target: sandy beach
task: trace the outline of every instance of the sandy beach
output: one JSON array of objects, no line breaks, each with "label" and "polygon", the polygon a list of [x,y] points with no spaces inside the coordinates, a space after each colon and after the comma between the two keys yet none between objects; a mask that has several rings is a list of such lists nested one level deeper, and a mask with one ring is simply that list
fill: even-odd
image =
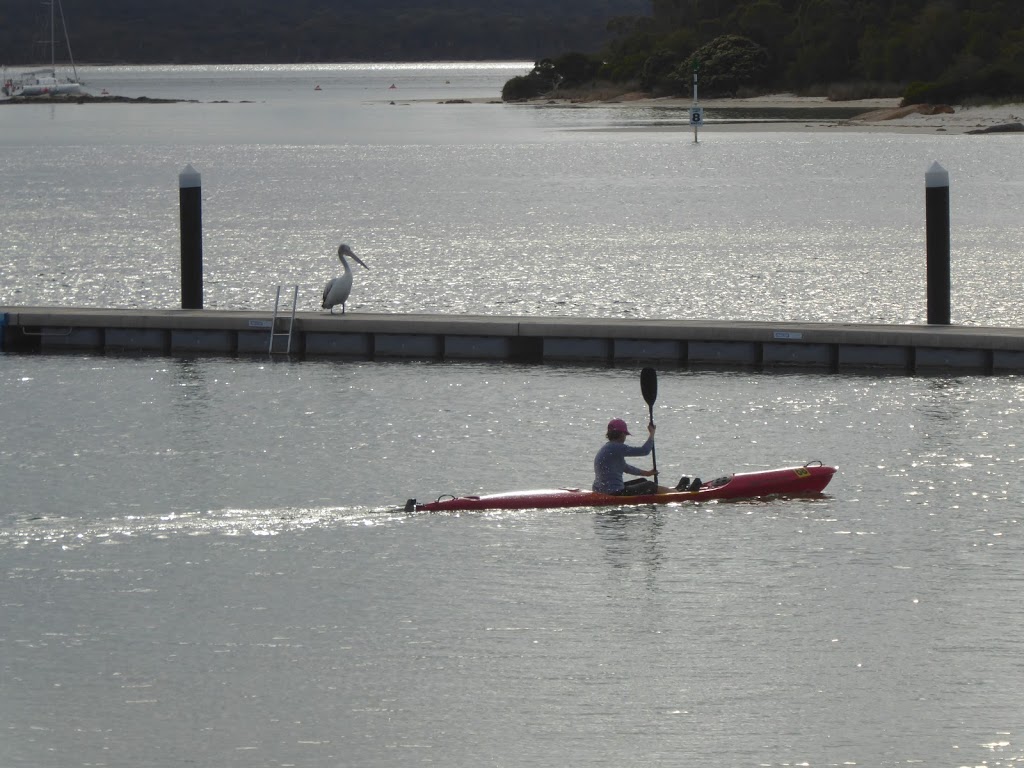
[{"label": "sandy beach", "polygon": [[833,127],[851,129],[967,133],[975,131],[991,132],[993,128],[1011,131],[1014,123],[1024,130],[1024,104],[965,107],[958,105],[919,105],[901,108],[899,98],[835,102],[823,97],[798,97],[791,94],[780,94],[750,99],[710,100],[701,104],[707,109],[713,106],[795,108],[807,109],[862,108],[864,113],[851,119],[836,121]]},{"label": "sandy beach", "polygon": [[[923,105],[901,108],[899,98],[870,99],[849,101],[831,101],[825,97],[805,97],[784,93],[749,98],[703,99],[698,103],[708,112],[706,127],[718,130],[803,130],[814,129],[932,133],[1020,133],[1024,137],[1024,104],[1006,104],[993,106]],[[692,106],[692,101],[684,98],[649,98],[642,94],[625,94],[613,99],[602,101],[590,101],[541,99],[529,103],[555,106],[588,107],[609,107],[613,106],[674,108],[685,109]],[[789,109],[813,112],[819,108],[823,114],[822,119],[767,120],[758,122],[717,119],[713,113],[717,109]],[[855,117],[839,119],[830,117],[826,114],[837,109],[862,109],[862,113]]]}]

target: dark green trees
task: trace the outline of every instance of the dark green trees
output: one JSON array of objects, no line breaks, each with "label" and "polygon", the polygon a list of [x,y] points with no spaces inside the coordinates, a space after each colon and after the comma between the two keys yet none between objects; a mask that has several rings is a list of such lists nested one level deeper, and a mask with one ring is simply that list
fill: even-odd
[{"label": "dark green trees", "polygon": [[709,94],[746,90],[789,90],[807,93],[826,93],[836,83],[857,85],[850,89],[895,95],[912,84],[907,97],[945,98],[954,102],[975,94],[985,97],[1024,95],[1024,3],[1020,0],[651,0],[651,17],[616,21],[616,36],[603,50],[603,77],[635,82],[654,94],[678,94],[689,91],[692,60],[701,60],[700,92]]},{"label": "dark green trees", "polygon": [[509,101],[536,98],[543,95],[556,95],[559,88],[576,88],[593,80],[599,76],[602,66],[602,59],[583,53],[571,52],[553,59],[544,59],[536,63],[532,71],[525,76],[519,76],[507,81],[502,91],[502,100]]}]

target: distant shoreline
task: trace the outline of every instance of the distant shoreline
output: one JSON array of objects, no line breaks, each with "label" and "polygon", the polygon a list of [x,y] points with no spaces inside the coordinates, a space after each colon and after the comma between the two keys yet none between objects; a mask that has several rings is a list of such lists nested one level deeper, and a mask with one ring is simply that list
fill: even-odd
[{"label": "distant shoreline", "polygon": [[[971,133],[1024,133],[1024,103],[967,107],[923,105],[902,108],[900,98],[883,98],[833,102],[826,97],[806,97],[783,93],[747,98],[723,98],[700,100],[699,105],[707,111],[722,110],[791,110],[806,113],[850,110],[858,113],[850,117],[837,118],[825,116],[819,121],[814,119],[718,121],[713,118],[705,127],[715,130],[758,130],[789,131],[810,129],[964,134]],[[654,98],[642,93],[628,93],[607,100],[537,99],[518,103],[529,106],[543,106],[581,108],[611,107],[687,109],[693,105],[692,99],[675,97]]]},{"label": "distant shoreline", "polygon": [[[884,98],[834,102],[825,97],[808,97],[782,93],[746,98],[721,98],[702,100],[698,104],[710,113],[705,129],[732,131],[794,131],[821,130],[967,134],[978,133],[1024,133],[1024,103],[964,107],[923,105],[900,107],[900,98]],[[605,100],[543,98],[506,103],[495,97],[444,100],[440,102],[433,99],[385,99],[384,103],[406,105],[426,103],[459,104],[506,104],[510,106],[588,109],[599,108],[657,108],[684,111],[694,105],[691,99],[676,97],[654,97],[641,93],[627,93]],[[81,94],[67,94],[0,99],[0,104],[151,104],[200,103],[196,100]],[[764,119],[715,117],[715,109],[721,112],[745,110],[753,113],[763,109],[767,113]],[[629,130],[666,130],[665,126],[631,126]],[[784,115],[785,110],[800,114],[792,118]],[[849,116],[835,117],[837,111],[845,112]],[[815,111],[822,113],[820,118],[814,116]]]},{"label": "distant shoreline", "polygon": [[0,104],[86,104],[101,103],[154,104],[183,103],[199,103],[195,100],[154,98],[144,96],[136,97],[128,97],[108,95],[98,96],[84,94],[66,94],[31,96],[16,96],[0,100]]}]

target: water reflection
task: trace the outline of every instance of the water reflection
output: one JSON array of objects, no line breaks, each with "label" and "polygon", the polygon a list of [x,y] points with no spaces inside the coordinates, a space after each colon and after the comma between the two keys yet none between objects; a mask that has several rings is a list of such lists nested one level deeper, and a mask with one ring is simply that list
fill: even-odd
[{"label": "water reflection", "polygon": [[206,465],[211,445],[211,435],[215,428],[211,416],[211,393],[206,377],[207,366],[195,359],[177,358],[170,361],[169,368],[171,375],[171,407],[175,422],[164,425],[169,429],[168,437],[175,449],[182,454],[189,456],[196,465]]},{"label": "water reflection", "polygon": [[[914,426],[923,451],[916,457],[918,461],[944,465],[955,473],[956,469],[969,469],[974,465],[973,457],[963,449],[963,438],[977,421],[977,417],[972,415],[972,408],[977,399],[968,379],[943,377],[924,379],[922,388],[915,395],[913,411],[921,417],[921,423]],[[986,432],[981,437],[988,437]]]},{"label": "water reflection", "polygon": [[965,395],[970,396],[970,390],[966,385],[965,381],[959,378],[936,378],[925,380],[923,415],[936,422],[949,424],[958,420],[965,414],[966,410],[962,403]]},{"label": "water reflection", "polygon": [[618,509],[600,512],[594,515],[594,529],[598,540],[604,548],[604,558],[613,570],[639,570],[646,585],[653,588],[655,577],[662,567],[665,553],[660,537],[665,524],[661,510],[652,507],[644,509]]}]

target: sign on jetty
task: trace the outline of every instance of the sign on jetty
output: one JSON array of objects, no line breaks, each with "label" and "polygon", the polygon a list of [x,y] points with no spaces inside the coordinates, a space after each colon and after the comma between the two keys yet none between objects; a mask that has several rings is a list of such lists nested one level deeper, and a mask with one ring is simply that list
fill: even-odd
[{"label": "sign on jetty", "polygon": [[[768,369],[806,368],[827,371],[886,369],[896,371],[964,371],[984,373],[1024,373],[1024,329],[987,327],[675,320],[641,320],[550,317],[407,315],[349,313],[343,316],[299,311],[292,324],[291,355],[297,358],[410,359],[612,364],[643,362],[702,368],[749,367]],[[272,312],[170,309],[164,310],[0,307],[3,351],[10,352],[89,352],[102,354],[217,355],[268,355],[271,349]]]}]

